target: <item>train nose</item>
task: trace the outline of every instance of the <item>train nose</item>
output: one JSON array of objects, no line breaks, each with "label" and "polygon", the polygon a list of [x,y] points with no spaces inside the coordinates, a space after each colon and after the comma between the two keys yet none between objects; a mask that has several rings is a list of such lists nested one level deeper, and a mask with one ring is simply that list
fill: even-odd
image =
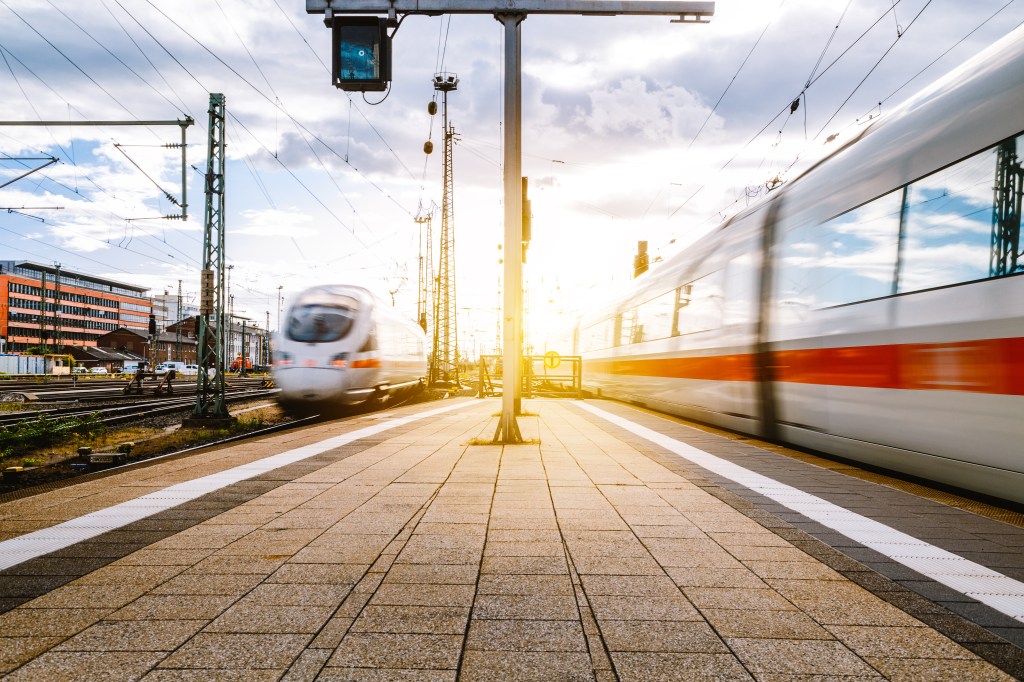
[{"label": "train nose", "polygon": [[347,389],[348,379],[345,372],[334,369],[311,367],[294,367],[276,374],[275,381],[285,395],[292,399],[314,402],[334,399],[344,394]]}]

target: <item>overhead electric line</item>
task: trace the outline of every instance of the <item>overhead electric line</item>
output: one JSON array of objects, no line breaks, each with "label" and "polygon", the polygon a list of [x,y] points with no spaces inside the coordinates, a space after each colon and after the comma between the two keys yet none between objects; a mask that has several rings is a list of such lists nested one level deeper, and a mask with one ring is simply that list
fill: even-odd
[{"label": "overhead electric line", "polygon": [[[414,215],[410,210],[400,204],[347,159],[316,134],[296,119],[285,109],[263,92],[223,59],[160,9],[153,4],[152,0],[145,0],[148,4],[214,58],[274,107],[277,108],[299,128],[322,145],[359,174],[362,178],[410,216]],[[415,182],[415,177],[399,158],[400,163]],[[398,158],[395,150],[385,143],[389,150]]]},{"label": "overhead electric line", "polygon": [[825,123],[813,139],[817,139],[856,93],[868,78],[881,63],[916,21],[931,4],[933,0],[928,0],[925,4],[914,17],[908,25],[904,28],[902,32],[898,32],[897,37],[890,45],[872,67],[868,71],[858,84]]},{"label": "overhead electric line", "polygon": [[[278,156],[274,155],[258,137],[248,129],[242,121],[231,112],[227,113],[232,122],[247,132],[253,140],[257,142],[267,153],[267,155],[273,157],[284,170],[319,204],[325,209],[330,216],[343,226],[345,226],[345,222],[330,209],[316,193],[311,190],[305,182],[294,173]],[[177,28],[199,45],[218,61],[265,99],[276,106],[280,107],[249,81],[197,39],[190,33],[156,7],[153,8],[158,12]],[[160,41],[147,29],[143,27],[149,36],[186,72],[199,86],[205,90],[207,89],[203,83]],[[309,132],[306,128],[299,123],[296,119],[282,109],[282,111],[300,130]],[[309,134],[320,142],[330,151],[341,158],[336,151],[315,135],[311,133]],[[138,24],[142,26],[134,16],[124,8],[120,0],[115,0],[120,7],[124,11]],[[364,179],[386,196],[391,199],[382,189],[363,175]],[[353,235],[362,245],[362,241],[354,232],[354,228],[352,228]],[[327,175],[333,180],[333,176],[327,171]],[[348,203],[348,200],[342,191],[342,195]],[[311,149],[316,157],[316,151]],[[401,209],[401,205],[395,202]],[[375,253],[374,256],[380,258]]]},{"label": "overhead electric line", "polygon": [[[29,73],[56,96],[65,102],[71,112],[72,108],[77,113],[84,115],[74,107],[43,79],[30,68],[15,54],[0,43],[0,53],[27,101],[37,115],[38,113],[6,58],[7,53]],[[54,145],[63,153],[64,157],[70,160],[78,173],[78,166],[73,157],[53,136],[52,127],[62,127],[68,125],[66,121],[47,122],[46,129],[54,141]],[[47,181],[51,182],[73,194],[82,198],[91,203],[96,203],[92,198],[81,193],[77,187],[73,188],[62,182],[44,173],[43,176]],[[90,174],[84,173],[83,178],[91,184],[98,192],[113,199],[118,200],[97,183]],[[107,209],[103,209],[120,221],[126,219]]]},{"label": "overhead electric line", "polygon": [[[941,53],[934,59],[881,100],[879,102],[880,106],[889,100],[899,92],[940,60],[965,41],[972,35],[1014,3],[1017,0],[1009,0],[1006,3],[959,40]],[[1024,21],[1017,23],[1017,28],[1024,23]]]},{"label": "overhead electric line", "polygon": [[41,39],[98,88],[127,113],[132,115],[130,110],[111,93],[94,79],[86,72],[72,59],[53,43],[43,35],[30,23],[8,5],[7,0],[0,0],[0,2]]},{"label": "overhead electric line", "polygon": [[760,35],[754,43],[729,82],[688,145],[688,149],[692,147],[695,142],[732,86],[741,71],[761,41],[774,20],[775,17],[787,0],[781,0],[772,18],[766,24]]},{"label": "overhead electric line", "polygon": [[[744,151],[756,140],[781,116],[787,111],[793,113],[791,109],[794,99],[790,98],[783,107],[728,160],[715,173],[721,173]],[[888,9],[863,33],[820,73],[811,80],[809,84],[805,86],[804,91],[816,82],[839,61],[861,40],[888,14],[893,11],[893,9],[902,0],[894,0],[893,6]],[[706,182],[701,185],[675,209],[665,219],[670,219],[698,195],[706,186]]]},{"label": "overhead electric line", "polygon": [[188,114],[163,93],[143,77],[100,41],[85,29],[80,22],[72,20],[67,14],[54,5],[52,0],[47,0],[48,4],[57,12],[65,17],[71,24],[77,28],[97,45],[135,76],[140,81],[182,114],[188,117]]},{"label": "overhead electric line", "polygon": [[838,31],[847,12],[852,4],[853,0],[849,0],[843,10],[817,60],[804,86],[805,91],[814,81],[816,72],[829,48]]},{"label": "overhead electric line", "polygon": [[[158,67],[153,62],[132,35],[112,11],[107,4],[107,0],[101,0],[103,4],[104,8],[126,36],[132,43],[157,75],[163,82],[169,91],[176,97],[183,108],[178,108],[182,113],[186,113],[187,106],[182,98],[164,76]],[[205,131],[200,125],[199,129]]]}]

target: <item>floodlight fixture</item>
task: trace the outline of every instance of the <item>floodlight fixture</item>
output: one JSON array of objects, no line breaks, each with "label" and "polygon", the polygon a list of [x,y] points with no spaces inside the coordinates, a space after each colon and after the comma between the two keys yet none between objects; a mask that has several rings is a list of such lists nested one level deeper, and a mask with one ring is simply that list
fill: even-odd
[{"label": "floodlight fixture", "polygon": [[434,88],[436,91],[447,92],[456,90],[458,86],[459,80],[456,74],[447,72],[437,73],[433,78]]}]

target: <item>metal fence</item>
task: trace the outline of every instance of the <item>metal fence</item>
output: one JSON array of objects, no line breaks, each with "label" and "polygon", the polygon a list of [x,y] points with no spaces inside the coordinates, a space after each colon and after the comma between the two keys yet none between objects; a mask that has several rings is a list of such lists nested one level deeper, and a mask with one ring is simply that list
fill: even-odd
[{"label": "metal fence", "polygon": [[[580,356],[561,356],[552,352],[542,356],[525,356],[521,359],[522,397],[529,398],[540,396],[565,397],[578,399],[582,399],[582,360]],[[503,388],[502,376],[503,372],[502,355],[481,355],[479,363],[479,383],[477,397],[499,395]]]}]

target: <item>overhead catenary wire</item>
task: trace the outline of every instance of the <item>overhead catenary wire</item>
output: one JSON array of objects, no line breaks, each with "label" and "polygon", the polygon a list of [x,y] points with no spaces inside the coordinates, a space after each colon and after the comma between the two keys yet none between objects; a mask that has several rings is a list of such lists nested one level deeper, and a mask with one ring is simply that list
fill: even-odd
[{"label": "overhead catenary wire", "polygon": [[[124,240],[119,244],[113,244],[110,242],[104,242],[96,238],[87,235],[83,235],[79,232],[75,232],[74,237],[78,239],[85,238],[132,253],[150,259],[155,259],[171,265],[170,261],[163,260],[163,257],[155,257],[150,254],[145,254],[140,251],[137,251],[128,247],[128,245],[124,244]],[[93,258],[86,257],[79,253],[61,247],[33,236],[22,236],[47,245],[48,247],[69,253],[78,258],[83,258],[100,264],[106,267],[116,267],[108,263],[103,263]],[[66,189],[89,203],[94,203],[94,200],[84,195],[82,195],[77,187],[72,187],[51,177],[45,176],[47,181],[52,182]],[[90,176],[86,175],[84,177],[89,180],[90,183],[93,184],[100,193],[105,194],[105,190],[97,184],[95,182]],[[47,223],[52,229],[58,229],[69,230],[69,228],[56,223]],[[61,145],[56,144],[60,149],[66,158],[70,158],[74,162],[73,158]],[[16,55],[15,55],[5,48],[0,47],[0,53],[5,52],[9,53],[13,58],[17,59]],[[186,258],[191,258],[186,254],[185,254],[172,245],[166,245],[169,246]],[[126,222],[132,219],[117,216],[117,219]],[[116,216],[110,209],[103,209],[103,210]],[[170,254],[166,254],[173,258],[175,257]],[[8,69],[10,67],[9,62],[7,62]],[[68,102],[69,108],[71,108],[70,102]],[[24,63],[19,61],[24,67]],[[41,220],[42,222],[46,222],[45,220]],[[25,93],[27,98],[29,96]],[[7,231],[13,231],[8,229]]]},{"label": "overhead catenary wire", "polygon": [[[345,221],[333,212],[315,192],[300,178],[295,173],[279,156],[275,156],[265,144],[251,131],[245,125],[233,112],[229,112],[229,117],[233,123],[247,132],[267,153],[269,157],[273,158],[297,183],[301,187],[340,224],[346,226]],[[199,41],[186,30],[160,10],[154,7],[163,16],[211,55],[262,97],[272,104],[276,104],[265,94],[227,63]],[[160,41],[149,31],[143,27],[150,36],[202,89],[208,90],[190,70]],[[286,115],[300,131],[309,132],[301,123],[285,111],[282,112]],[[309,133],[327,149],[340,158],[342,157],[329,145],[318,137]],[[360,172],[364,179],[388,197],[392,198],[385,191]],[[120,0],[115,0],[120,7],[139,24],[138,20],[125,9]],[[354,226],[350,230],[362,246],[361,239],[354,233]],[[319,157],[310,145],[311,150],[319,160]],[[327,173],[330,178],[334,182],[333,174]],[[308,141],[303,138],[308,145]],[[372,254],[378,258],[377,254]]]},{"label": "overhead catenary wire", "polygon": [[174,94],[181,106],[179,109],[182,113],[187,113],[188,108],[181,96],[176,91],[157,66],[153,62],[125,26],[109,7],[106,0],[101,0],[103,7],[129,40],[136,48],[142,57],[148,64],[165,85],[168,91]]},{"label": "overhead catenary wire", "polygon": [[704,129],[732,86],[772,24],[775,18],[781,10],[787,0],[781,0],[773,15],[766,24],[758,37],[755,41],[718,99],[711,109],[699,128],[690,141],[687,148],[691,148]]},{"label": "overhead catenary wire", "polygon": [[[11,72],[12,76],[18,84],[19,88],[37,116],[39,116],[38,112],[35,108],[20,82],[6,58],[6,54],[10,54],[12,58],[16,60],[24,68],[38,80],[51,90],[52,92],[63,100],[64,99],[37,74],[28,67],[13,53],[4,46],[0,45],[0,54],[3,54],[5,63]],[[76,172],[76,183],[77,181],[78,165],[74,157],[73,150],[69,153],[54,137],[54,143],[57,148],[61,150],[65,157],[69,159]],[[75,194],[86,199],[91,202],[94,200],[84,195],[79,191],[78,187],[72,188],[63,183],[57,181],[45,174],[44,175],[47,179]],[[89,174],[85,174],[83,177],[89,181],[98,191],[109,196],[111,196],[108,192],[98,185],[94,179]],[[77,111],[71,104],[71,103],[64,100],[70,113],[73,108]],[[28,26],[34,30],[36,34],[41,36],[28,21],[22,19]],[[88,32],[84,33],[96,42]],[[53,137],[52,131],[48,131],[52,139]],[[119,220],[126,220],[122,217],[118,217]],[[85,72],[79,67],[78,67],[80,71]],[[94,80],[90,78],[91,82],[95,82]],[[123,61],[119,60],[123,65]],[[88,77],[88,73],[84,75]],[[53,44],[48,42],[48,44]]]},{"label": "overhead catenary wire", "polygon": [[68,21],[120,64],[131,73],[140,81],[184,116],[188,116],[187,112],[175,103],[134,69],[99,40],[89,33],[81,23],[73,20],[63,11],[53,4],[53,0],[47,0],[48,4],[58,13],[65,17]]},{"label": "overhead catenary wire", "polygon": [[[902,84],[879,101],[879,105],[883,105],[904,88],[920,76],[953,50],[959,46],[988,23],[1017,1],[1018,0],[1008,0],[1008,1],[974,28],[945,50],[936,57]],[[1024,21],[1017,23],[1016,28],[1021,26]]]},{"label": "overhead catenary wire", "polygon": [[[944,50],[926,65],[883,98],[879,100],[876,106],[872,107],[872,111],[879,108],[899,92],[933,66],[957,47],[964,43],[967,39],[1018,0],[1008,0],[1008,1],[949,47]],[[786,171],[790,170],[799,160],[801,153],[790,164]],[[860,121],[870,116],[872,112],[867,112],[855,120]],[[1014,30],[1024,24],[1024,19],[1015,25]]]},{"label": "overhead catenary wire", "polygon": [[[15,235],[21,238],[25,238],[42,243],[49,249],[55,249],[69,254],[77,259],[85,260],[93,262],[105,268],[113,267],[118,270],[127,274],[132,274],[128,271],[111,265],[70,250],[52,244],[46,243],[36,237],[26,237],[20,233],[0,225],[0,229]],[[44,260],[48,260],[48,255],[40,255],[30,251],[11,245],[5,245],[5,248],[20,251]]]},{"label": "overhead catenary wire", "polygon": [[[986,24],[1004,11],[1018,0],[1010,0],[969,31],[949,47],[944,50],[924,67],[879,101],[879,106],[887,101],[921,75],[954,49],[963,43]],[[728,206],[718,211],[702,223],[706,223],[716,215],[722,214],[741,201],[742,197],[735,200]],[[787,167],[786,171],[790,170],[799,160],[799,156]],[[1024,24],[1024,19],[1015,25],[1014,30]],[[901,38],[911,26],[909,25],[901,32]],[[877,25],[877,20],[872,26]]]},{"label": "overhead catenary wire", "polygon": [[852,4],[853,0],[848,1],[834,27],[832,32],[829,37],[807,79],[804,86],[804,92],[814,82],[816,73],[839,29],[849,9]]},{"label": "overhead catenary wire", "polygon": [[933,0],[928,0],[925,4],[897,37],[849,94],[825,123],[813,139],[817,139],[828,127],[834,119],[856,93],[864,83],[881,63],[918,19],[931,4]]},{"label": "overhead catenary wire", "polygon": [[9,6],[6,0],[0,0],[3,5],[41,39],[91,82],[129,115],[138,120],[126,106],[91,76],[64,52],[51,41],[42,34],[29,22]]},{"label": "overhead catenary wire", "polygon": [[[894,0],[893,5],[881,15],[837,57],[823,70],[819,73],[804,86],[804,92],[819,80],[876,26],[888,15],[901,0]],[[790,97],[777,113],[721,166],[717,169],[716,174],[725,170],[744,151],[768,129],[778,118],[791,109],[794,98]],[[686,206],[708,185],[705,181],[677,207],[669,213],[666,219],[670,219]]]},{"label": "overhead catenary wire", "polygon": [[[114,55],[112,52],[112,56],[114,56],[118,60],[122,67],[127,69],[133,73],[136,77],[141,79],[141,76],[136,72],[132,70],[131,69],[123,59],[117,57],[117,55]],[[122,24],[120,22],[118,23],[122,30],[127,32]],[[124,242],[126,241],[124,240],[122,240],[121,248],[124,248],[125,246]],[[12,70],[13,66],[8,63],[8,69],[11,70]],[[123,9],[124,7],[125,6],[120,3],[118,3],[118,7],[119,6]],[[174,56],[172,53],[171,55],[169,50],[164,50],[168,52],[173,59],[174,57]],[[67,189],[71,190],[72,189],[66,186],[68,185],[61,185]],[[102,187],[100,187],[97,185],[96,184],[96,188],[102,191]],[[382,189],[380,186],[375,183],[372,183],[380,189]],[[379,136],[383,137],[380,133],[380,131],[376,131]],[[138,43],[132,39],[133,40],[133,44],[138,45]],[[85,72],[85,70],[84,70],[79,67],[78,67],[80,71]],[[79,194],[77,189],[74,190],[76,194]],[[325,143],[325,147],[330,148],[330,146],[326,144]],[[62,151],[65,152],[65,155],[68,156],[68,152],[66,151]],[[122,220],[129,220],[126,218],[119,218]],[[144,55],[145,51],[144,50],[140,50]],[[183,66],[180,61],[178,61],[179,65]],[[90,80],[91,80],[95,82],[95,79],[90,78]],[[168,79],[164,78],[164,81],[167,82],[167,80]],[[109,9],[107,10],[110,11],[110,8],[109,7],[105,9]],[[29,97],[26,97],[28,101],[32,101],[27,98]],[[128,242],[131,243],[131,241],[129,238]],[[263,182],[264,186],[263,188],[265,189],[265,182],[264,184]],[[151,178],[150,177],[151,181],[153,180],[152,176]],[[387,193],[384,193],[385,195],[389,197],[390,196],[385,194]],[[163,76],[161,73],[161,78],[163,78]],[[267,194],[268,199],[269,199],[269,195]],[[152,66],[152,61],[150,61],[150,62]],[[41,80],[40,78],[40,82],[44,82]],[[116,99],[116,97],[112,97],[112,98]],[[170,248],[174,248],[172,245]],[[176,109],[179,109],[177,106],[176,107]],[[94,180],[92,183],[95,184]],[[87,76],[88,76],[88,74],[84,74]],[[134,237],[130,239],[135,239]],[[252,169],[252,166],[249,167]],[[4,3],[5,5],[6,7],[6,3]],[[71,106],[70,102],[69,105],[70,106]],[[128,109],[126,108],[122,107],[125,109]],[[129,249],[127,250],[131,250],[133,249]],[[153,37],[152,34],[151,37]],[[51,45],[53,44],[51,43],[50,43]],[[258,175],[255,176],[258,177]],[[50,178],[51,180],[53,179],[51,178]],[[159,69],[158,72],[159,74]],[[62,183],[57,183],[60,184]],[[158,185],[159,187],[159,182]],[[88,200],[91,201],[93,200]]]},{"label": "overhead catenary wire", "polygon": [[[39,113],[34,104],[22,85],[13,68],[7,59],[7,54],[19,62],[23,67],[28,68],[0,42],[0,55],[3,59],[5,64],[27,103],[32,109],[38,120],[43,118]],[[63,156],[70,158],[70,155],[50,132],[50,134],[55,146],[65,155]],[[30,69],[29,72],[35,75]],[[71,103],[67,103],[69,107]]]},{"label": "overhead catenary wire", "polygon": [[[303,124],[291,115],[286,109],[282,109],[282,113],[292,121],[294,125],[322,145],[334,155],[349,166],[367,182],[407,214],[413,216],[412,211],[398,203],[396,199],[382,188],[342,155],[318,135],[310,130]],[[271,105],[277,107],[277,103],[213,51],[158,7],[153,4],[152,0],[145,0],[151,7],[209,54]],[[120,6],[122,0],[115,0]],[[403,162],[403,167],[411,174]],[[188,74],[198,82],[194,75]],[[393,147],[387,147],[394,153]],[[166,47],[161,45],[166,52]]]}]

